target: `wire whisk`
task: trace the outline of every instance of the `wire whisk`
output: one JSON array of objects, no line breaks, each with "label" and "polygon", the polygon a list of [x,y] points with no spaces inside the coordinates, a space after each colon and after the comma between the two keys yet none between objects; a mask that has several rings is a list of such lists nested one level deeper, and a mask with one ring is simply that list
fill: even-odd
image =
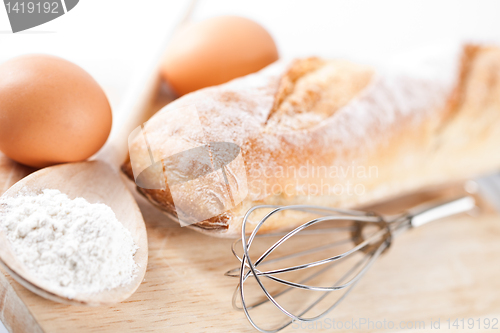
[{"label": "wire whisk", "polygon": [[[388,250],[397,235],[407,230],[441,218],[469,211],[475,208],[475,200],[469,195],[448,202],[417,207],[403,214],[390,217],[369,212],[304,205],[287,206],[283,207],[268,205],[256,206],[250,209],[244,217],[242,227],[242,238],[232,244],[232,252],[241,263],[240,267],[227,272],[226,276],[239,277],[239,283],[233,295],[233,307],[244,311],[251,325],[261,332],[272,333],[280,331],[296,322],[311,322],[320,320],[340,304],[382,253]],[[274,218],[284,218],[285,211],[299,212],[310,220],[288,233],[256,235],[262,226]],[[272,328],[264,328],[249,312],[270,303],[286,317]],[[279,302],[293,291],[319,292],[314,298],[302,296],[290,298],[294,304],[299,304],[303,307],[295,313]],[[251,302],[245,297],[245,283],[253,278],[264,295]],[[271,240],[280,237],[256,259],[250,253],[256,240]],[[309,314],[333,292],[340,293],[333,303],[323,305],[319,314]],[[249,218],[259,210],[269,211],[257,222],[252,222]],[[298,236],[308,236],[312,237],[320,235],[325,244],[306,238],[299,242]],[[264,269],[264,266],[286,262],[290,264],[278,268]],[[328,281],[328,285],[319,285],[312,283],[320,277]],[[253,232],[247,237],[246,231],[249,224],[255,225]],[[287,276],[295,274],[300,279],[295,282]],[[241,256],[236,249],[239,243],[243,243]],[[299,250],[296,249],[314,242],[314,246]],[[301,258],[314,258],[304,263],[298,263]],[[254,297],[263,295],[255,292],[249,296]],[[265,284],[269,282],[273,283],[274,289]],[[339,247],[343,252],[333,253]],[[269,321],[264,320],[265,326],[269,326]],[[286,243],[291,249],[284,249]],[[288,242],[292,238],[297,241]]]}]

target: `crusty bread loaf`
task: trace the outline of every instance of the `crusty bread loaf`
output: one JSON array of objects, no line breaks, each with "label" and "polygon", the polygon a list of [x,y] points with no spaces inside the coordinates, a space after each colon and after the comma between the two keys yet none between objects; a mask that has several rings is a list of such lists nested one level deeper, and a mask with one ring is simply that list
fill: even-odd
[{"label": "crusty bread loaf", "polygon": [[[409,71],[397,65],[377,69],[340,60],[325,60],[314,58],[278,62],[259,72],[219,86],[203,89],[185,96],[169,104],[148,122],[147,137],[153,154],[160,158],[212,142],[232,142],[240,147],[244,163],[235,163],[226,167],[228,180],[216,174],[186,182],[176,190],[176,204],[169,189],[138,189],[152,202],[165,211],[175,216],[181,211],[195,229],[219,236],[236,237],[240,235],[242,217],[250,207],[260,204],[281,205],[308,204],[347,208],[370,204],[427,187],[468,178],[498,169],[500,165],[498,146],[500,142],[500,47],[466,46],[460,54],[441,59],[442,63],[408,66]],[[175,132],[164,130],[169,121],[169,112],[195,106],[205,138],[179,127],[191,125],[177,123]],[[292,227],[304,221],[297,214],[288,212],[264,225],[263,232]],[[247,194],[232,207],[229,188]],[[132,165],[129,161],[122,166],[125,173],[134,180]],[[131,140],[131,153],[142,149],[139,143]],[[178,138],[175,145],[167,144],[173,132]],[[150,161],[145,157],[135,162],[146,166]],[[190,166],[184,165],[184,172],[190,172]]]}]

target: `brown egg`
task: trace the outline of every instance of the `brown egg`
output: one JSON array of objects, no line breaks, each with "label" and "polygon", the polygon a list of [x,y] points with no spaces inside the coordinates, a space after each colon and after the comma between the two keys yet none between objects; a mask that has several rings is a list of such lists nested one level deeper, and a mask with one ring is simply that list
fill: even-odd
[{"label": "brown egg", "polygon": [[103,146],[110,132],[112,120],[111,109],[106,96],[100,86],[88,73],[78,66],[61,58],[47,55],[29,55],[15,58],[0,65],[0,150],[15,161],[34,167],[43,167],[60,163],[82,161],[93,155]]},{"label": "brown egg", "polygon": [[161,70],[162,76],[180,96],[190,92],[209,86],[221,84],[235,78],[255,72],[270,64],[278,59],[278,52],[275,44],[269,33],[259,24],[249,19],[233,16],[221,16],[190,24],[178,31],[173,38],[168,48]]}]

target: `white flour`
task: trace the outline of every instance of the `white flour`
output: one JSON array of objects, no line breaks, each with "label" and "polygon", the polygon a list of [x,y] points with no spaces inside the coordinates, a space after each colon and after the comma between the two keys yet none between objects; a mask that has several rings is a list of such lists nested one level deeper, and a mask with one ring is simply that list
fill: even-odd
[{"label": "white flour", "polygon": [[130,232],[119,222],[110,207],[104,204],[92,204],[81,198],[71,199],[57,190],[45,189],[42,194],[0,199],[0,210],[4,212],[0,217],[0,227],[5,231],[14,251],[18,258],[34,276],[45,281],[51,288],[71,299],[77,293],[94,293],[131,283],[137,266],[133,257],[137,249]]}]

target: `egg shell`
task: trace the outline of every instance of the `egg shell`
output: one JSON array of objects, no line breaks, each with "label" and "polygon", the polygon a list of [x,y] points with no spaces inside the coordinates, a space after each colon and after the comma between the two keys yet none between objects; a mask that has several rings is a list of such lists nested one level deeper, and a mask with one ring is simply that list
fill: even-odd
[{"label": "egg shell", "polygon": [[221,16],[189,24],[180,29],[174,36],[167,50],[161,69],[162,78],[167,81],[177,94],[182,95],[206,87],[221,84],[235,78],[255,72],[278,60],[278,50],[272,37],[261,25],[249,19],[235,16]]},{"label": "egg shell", "polygon": [[0,65],[0,150],[11,158],[21,163],[38,168],[60,163],[81,161],[90,157],[101,148],[109,136],[112,120],[111,109],[107,98],[101,87],[85,70],[70,62],[54,56],[44,55],[28,55],[12,59]]}]

